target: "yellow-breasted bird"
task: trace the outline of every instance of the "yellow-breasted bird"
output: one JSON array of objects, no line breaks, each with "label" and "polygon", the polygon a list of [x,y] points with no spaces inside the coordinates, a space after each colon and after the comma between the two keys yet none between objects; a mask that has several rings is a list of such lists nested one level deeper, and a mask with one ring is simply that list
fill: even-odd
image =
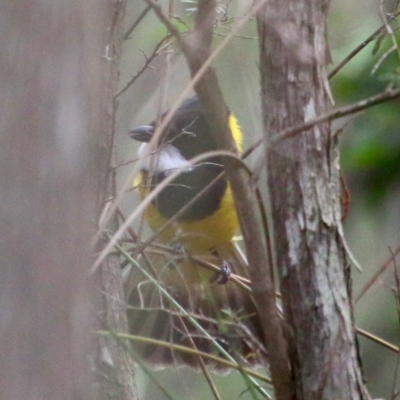
[{"label": "yellow-breasted bird", "polygon": [[[171,246],[179,245],[186,253],[179,256],[149,250],[140,262],[149,269],[153,275],[189,313],[193,315],[216,341],[234,356],[240,357],[243,363],[258,364],[258,359],[255,355],[263,351],[259,344],[260,329],[252,297],[248,293],[231,281],[222,278],[223,285],[214,282],[215,273],[206,269],[185,254],[207,261],[219,266],[227,266],[235,274],[248,278],[246,263],[239,253],[232,239],[240,228],[230,185],[223,173],[224,169],[221,156],[213,156],[194,165],[190,160],[194,157],[217,149],[199,101],[196,96],[183,102],[162,133],[154,150],[147,148],[156,128],[156,122],[130,130],[130,137],[143,143],[138,150],[139,157],[145,155],[139,176],[134,180],[142,200],[158,185],[162,185],[165,178],[178,168],[182,171],[175,179],[161,190],[145,210],[145,218],[152,230],[156,232],[170,219],[175,218],[158,236],[158,241]],[[139,271],[132,269],[125,285],[129,307],[128,316],[131,333],[186,346],[210,353],[216,353],[211,340],[196,330],[186,316],[176,310],[160,292],[155,284],[145,279]],[[169,364],[198,366],[197,357],[155,345],[141,344],[134,348],[155,367],[162,367]],[[241,152],[242,133],[235,117],[229,113],[228,125],[239,150]],[[180,212],[190,201],[191,205]],[[219,176],[218,180],[210,185]]]}]

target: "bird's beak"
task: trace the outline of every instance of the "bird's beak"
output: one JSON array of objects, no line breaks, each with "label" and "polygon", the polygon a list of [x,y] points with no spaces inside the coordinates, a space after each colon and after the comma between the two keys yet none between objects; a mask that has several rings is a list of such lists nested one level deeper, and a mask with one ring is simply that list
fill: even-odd
[{"label": "bird's beak", "polygon": [[129,134],[132,139],[142,142],[149,142],[151,139],[154,132],[154,126],[150,125],[143,125],[145,126],[140,126],[133,129],[129,131]]}]

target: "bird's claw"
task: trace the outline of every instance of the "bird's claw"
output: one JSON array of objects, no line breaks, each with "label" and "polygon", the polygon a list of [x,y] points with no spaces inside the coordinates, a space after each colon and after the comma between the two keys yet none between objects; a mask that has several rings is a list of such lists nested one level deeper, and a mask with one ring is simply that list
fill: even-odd
[{"label": "bird's claw", "polygon": [[231,273],[231,269],[228,262],[224,261],[223,261],[221,265],[219,267],[219,271],[216,271],[214,275],[210,278],[210,283],[215,283],[215,282],[221,285],[226,284],[228,281],[230,277]]}]

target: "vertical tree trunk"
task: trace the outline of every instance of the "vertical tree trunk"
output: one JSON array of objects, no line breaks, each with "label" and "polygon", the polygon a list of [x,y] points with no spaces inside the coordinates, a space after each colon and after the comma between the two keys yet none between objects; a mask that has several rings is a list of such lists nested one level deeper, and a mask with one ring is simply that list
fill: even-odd
[{"label": "vertical tree trunk", "polygon": [[[133,360],[129,353],[129,343],[117,340],[112,336],[112,332],[128,333],[128,325],[119,256],[115,255],[109,255],[96,272],[95,277],[97,292],[97,327],[110,332],[111,336],[98,336],[96,341],[95,358],[95,367],[98,384],[97,388],[96,399],[113,400],[137,400],[137,392]],[[101,137],[105,139],[104,146],[107,152],[104,162],[105,173],[103,181],[102,205],[106,206],[105,200],[109,200],[116,197],[115,169],[111,174],[112,152],[114,143],[115,121],[118,106],[115,96],[118,89],[121,57],[124,34],[124,20],[127,0],[107,0],[107,16],[104,22],[104,31],[107,32],[104,59],[105,64],[104,87],[102,98],[102,107],[103,111],[100,122]],[[113,216],[107,227],[112,233],[117,230],[117,217]]]},{"label": "vertical tree trunk", "polygon": [[97,228],[96,221],[105,195],[112,141],[112,112],[104,98],[112,92],[107,45],[116,10],[122,2],[107,0],[100,1],[90,0],[15,0],[2,2],[0,9],[0,28],[2,39],[0,43],[0,126],[2,131],[0,137],[0,252],[1,256],[0,305],[0,398],[9,400],[30,399],[89,399],[91,379],[87,359],[89,352],[89,331],[93,326],[90,314],[91,291],[88,284],[88,273],[91,260],[91,240]]},{"label": "vertical tree trunk", "polygon": [[[348,266],[342,241],[338,144],[332,136],[329,123],[324,123],[269,148],[266,155],[268,162],[268,183],[271,199],[276,258],[280,275],[285,317],[288,323],[289,341],[294,376],[296,383],[296,399],[308,400],[317,399],[367,399],[368,395],[364,387],[357,359]],[[326,20],[329,0],[269,0],[257,16],[259,33],[264,133],[266,144],[277,133],[287,127],[297,125],[324,113],[330,106],[325,68],[329,58],[326,42]]]}]

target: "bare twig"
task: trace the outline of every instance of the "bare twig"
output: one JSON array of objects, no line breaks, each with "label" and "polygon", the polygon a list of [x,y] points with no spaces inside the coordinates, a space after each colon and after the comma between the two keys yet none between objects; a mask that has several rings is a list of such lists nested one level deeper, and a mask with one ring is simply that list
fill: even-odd
[{"label": "bare twig", "polygon": [[[189,253],[177,254],[177,250],[169,246],[163,245],[159,243],[153,243],[149,249],[148,247],[147,253],[152,254],[158,254],[167,257],[168,255],[175,256],[187,257],[192,263],[203,268],[207,269],[216,273],[220,272],[220,267],[199,257],[194,256]],[[249,286],[251,282],[246,278],[240,275],[235,274],[231,273],[228,280],[233,282],[239,286],[245,291],[250,294],[252,293],[251,289]]]},{"label": "bare twig", "polygon": [[355,303],[357,303],[371,287],[376,281],[379,277],[387,268],[393,261],[393,258],[400,254],[400,246],[398,246],[393,252],[390,256],[381,266],[377,271],[364,286],[360,293],[355,297]]},{"label": "bare twig", "polygon": [[145,0],[148,4],[153,10],[162,23],[166,26],[171,35],[175,36],[178,41],[180,46],[182,45],[182,38],[178,29],[171,23],[170,19],[166,16],[162,10],[161,6],[154,1],[152,0]]},{"label": "bare twig", "polygon": [[[165,347],[175,351],[179,351],[185,353],[190,354],[214,361],[215,362],[228,368],[237,370],[240,368],[235,362],[231,362],[227,360],[209,353],[199,351],[189,347],[175,344],[172,343],[154,339],[147,337],[118,333],[113,333],[112,335],[121,339],[126,340],[130,340],[147,344],[153,344],[159,346]],[[251,369],[244,369],[245,375],[251,376],[259,380],[270,384],[271,380],[267,377],[258,373]],[[105,331],[97,331],[96,334],[103,336],[110,336],[112,333]]]},{"label": "bare twig", "polygon": [[129,29],[127,31],[124,36],[124,40],[127,40],[133,31],[139,24],[151,9],[150,5],[149,7],[148,5],[133,23]]},{"label": "bare twig", "polygon": [[[267,148],[271,147],[304,131],[306,131],[319,124],[328,121],[330,121],[341,118],[348,115],[354,114],[380,103],[400,97],[400,89],[395,89],[389,88],[379,94],[360,101],[356,103],[341,107],[333,110],[316,118],[296,126],[287,128],[273,136],[265,146]],[[260,138],[248,149],[244,152],[243,156],[245,157],[263,143],[263,139]],[[266,161],[264,156],[262,154],[255,164],[257,173],[264,167]]]},{"label": "bare twig", "polygon": [[[394,89],[390,88],[379,94],[349,105],[337,108],[328,113],[320,116],[305,123],[293,127],[289,127],[282,131],[276,134],[267,146],[267,147],[272,146],[282,141],[292,137],[299,133],[309,129],[316,125],[327,121],[331,121],[352,114],[354,114],[372,106],[400,97],[400,89]],[[261,137],[255,142],[243,153],[242,157],[245,158],[261,145],[263,144],[263,139]],[[255,163],[258,172],[263,168],[263,163],[261,159]]]},{"label": "bare twig", "polygon": [[[335,76],[345,65],[370,43],[374,40],[385,31],[385,25],[383,25],[379,28],[371,35],[359,45],[347,56],[328,74],[328,78],[329,80]],[[393,18],[398,17],[396,16],[400,15],[400,11],[395,14],[394,14]]]},{"label": "bare twig", "polygon": [[275,145],[280,142],[294,136],[300,132],[307,130],[318,124],[340,118],[358,112],[386,101],[400,97],[400,89],[394,89],[390,87],[383,92],[379,94],[360,101],[356,103],[335,109],[314,119],[297,126],[288,128],[273,136],[269,144],[271,146]]},{"label": "bare twig", "polygon": [[168,47],[170,43],[165,43],[169,38],[170,40],[170,35],[168,35],[162,39],[157,45],[153,51],[150,56],[146,57],[146,60],[142,67],[139,70],[131,79],[125,86],[125,87],[118,92],[115,96],[115,99],[119,98],[120,96],[130,88],[141,75],[150,65],[153,60],[164,51],[166,47]]},{"label": "bare twig", "polygon": [[396,46],[391,46],[387,51],[386,50],[375,64],[371,71],[370,75],[373,76],[383,62],[391,53],[397,49],[397,47]]},{"label": "bare twig", "polygon": [[380,6],[379,8],[381,17],[386,31],[390,37],[393,43],[393,47],[398,50],[397,51],[400,56],[400,50],[398,45],[397,40],[394,34],[394,32],[388,20],[394,17],[390,13],[388,14],[386,13],[384,9],[384,0],[380,0]]},{"label": "bare twig", "polygon": [[400,353],[400,349],[394,345],[376,336],[365,330],[360,328],[356,328],[357,333],[358,333],[367,338],[373,341],[378,344],[379,344],[392,351],[396,353]]}]

